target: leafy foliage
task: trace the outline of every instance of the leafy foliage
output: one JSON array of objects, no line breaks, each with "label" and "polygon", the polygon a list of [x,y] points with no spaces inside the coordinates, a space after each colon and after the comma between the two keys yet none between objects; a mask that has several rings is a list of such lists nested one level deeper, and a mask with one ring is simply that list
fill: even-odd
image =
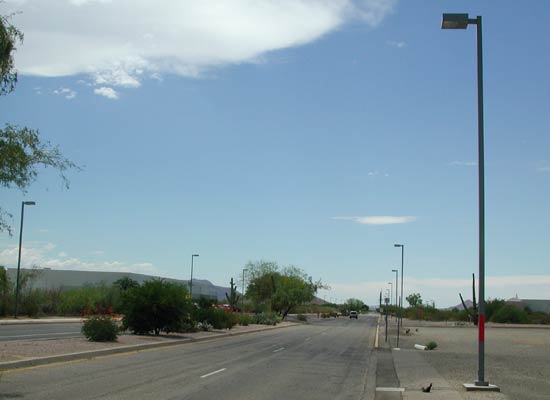
[{"label": "leafy foliage", "polygon": [[199,321],[204,325],[205,323],[211,326],[215,329],[230,329],[238,323],[238,316],[223,309],[211,306],[207,308],[199,308],[196,312],[195,316],[195,320]]},{"label": "leafy foliage", "polygon": [[293,308],[299,305],[313,300],[315,293],[320,289],[325,287],[321,281],[313,282],[311,277],[307,275],[304,271],[296,267],[292,266],[280,269],[277,263],[262,261],[256,262],[249,262],[246,267],[249,271],[251,278],[247,287],[246,296],[256,303],[257,309],[265,311],[274,311],[284,318]]},{"label": "leafy foliage", "polygon": [[434,341],[429,341],[431,342],[427,343],[426,348],[428,350],[435,350],[433,349],[437,348],[437,343]]},{"label": "leafy foliage", "polygon": [[125,315],[123,319],[123,325],[134,333],[139,334],[146,334],[153,333],[158,336],[162,332],[168,333],[183,330],[191,321],[191,314],[192,304],[187,290],[184,286],[174,283],[161,280],[152,280],[144,283],[140,286],[130,289],[124,297],[124,307]]},{"label": "leafy foliage", "polygon": [[414,293],[406,297],[407,302],[408,302],[411,307],[416,307],[422,305],[422,299],[420,293]]},{"label": "leafy foliage", "polygon": [[81,329],[82,333],[88,340],[97,342],[116,341],[119,330],[118,323],[113,319],[112,309],[99,308],[87,316]]},{"label": "leafy foliage", "polygon": [[17,82],[17,72],[14,65],[13,53],[16,49],[17,42],[22,42],[24,35],[9,22],[10,16],[0,16],[0,95],[4,95],[13,91]]}]

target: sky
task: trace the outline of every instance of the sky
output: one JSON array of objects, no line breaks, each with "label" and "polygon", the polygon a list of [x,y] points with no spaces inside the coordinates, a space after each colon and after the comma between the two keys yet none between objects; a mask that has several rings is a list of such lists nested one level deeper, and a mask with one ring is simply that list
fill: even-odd
[{"label": "sky", "polygon": [[373,305],[396,279],[392,269],[401,269],[401,251],[393,244],[404,243],[404,296],[414,292],[442,307],[459,304],[458,292],[471,298],[471,274],[478,270],[477,223],[477,98],[475,26],[464,30],[441,30],[441,13],[460,12],[483,16],[485,114],[486,242],[487,298],[550,298],[550,200],[550,74],[550,50],[546,20],[550,7],[546,0],[533,0],[519,7],[514,1],[294,0],[264,1],[72,0],[4,0],[0,9],[26,35],[15,56],[20,78],[15,92],[0,99],[0,121],[39,129],[43,139],[59,146],[63,154],[83,168],[69,173],[70,188],[65,190],[57,172],[44,168],[25,194],[17,189],[0,188],[0,205],[13,215],[14,236],[0,232],[0,265],[16,267],[21,200],[34,200],[38,205],[25,208],[22,266],[107,271],[127,271],[188,280],[192,253],[196,253],[194,276],[226,287],[233,276],[238,281],[247,261],[268,260],[300,268],[331,286],[318,297],[340,302],[353,296]]}]

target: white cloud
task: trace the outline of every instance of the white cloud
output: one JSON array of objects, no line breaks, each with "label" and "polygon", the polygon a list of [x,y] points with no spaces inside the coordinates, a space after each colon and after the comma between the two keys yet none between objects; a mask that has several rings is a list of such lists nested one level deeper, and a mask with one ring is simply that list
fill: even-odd
[{"label": "white cloud", "polygon": [[393,47],[400,48],[400,49],[406,47],[407,45],[407,43],[403,41],[388,41],[386,42],[389,46]]},{"label": "white cloud", "polygon": [[236,0],[228,1],[210,0],[192,1],[170,0],[23,0],[12,0],[3,4],[4,12],[22,11],[14,17],[14,22],[25,34],[25,41],[16,54],[16,63],[21,74],[51,77],[87,74],[95,85],[121,87],[138,87],[144,78],[158,78],[163,74],[169,73],[189,77],[200,77],[212,68],[247,62],[256,62],[271,51],[303,45],[314,41],[352,20],[361,20],[373,28],[392,12],[397,0]]},{"label": "white cloud", "polygon": [[[53,94],[58,95],[64,96],[66,99],[70,100],[76,97],[77,93],[77,92],[69,88],[61,87],[61,88],[53,90]],[[37,91],[38,94],[41,94],[41,92]]]},{"label": "white cloud", "polygon": [[448,164],[448,165],[453,166],[467,166],[469,167],[476,166],[479,164],[475,161],[460,161],[456,160],[449,163]]},{"label": "white cloud", "polygon": [[352,221],[360,224],[369,225],[378,225],[401,224],[408,223],[416,221],[418,217],[410,216],[342,216],[338,217],[334,217],[331,219],[339,220],[343,220]]},{"label": "white cloud", "polygon": [[114,100],[119,99],[118,94],[113,88],[109,87],[102,87],[94,89],[94,93]]},{"label": "white cloud", "polygon": [[550,170],[550,165],[541,165],[538,169],[539,171],[544,172],[549,172]]},{"label": "white cloud", "polygon": [[[159,275],[158,269],[151,263],[146,262],[138,263],[126,263],[118,261],[89,262],[73,257],[69,258],[66,253],[61,252],[56,256],[59,258],[49,257],[46,253],[56,246],[50,243],[48,245],[40,247],[22,247],[22,253],[21,264],[22,268],[30,268],[35,267],[65,270],[107,271],[118,272],[130,272]],[[0,264],[9,267],[16,267],[18,252],[18,247],[16,246],[0,251]]]}]

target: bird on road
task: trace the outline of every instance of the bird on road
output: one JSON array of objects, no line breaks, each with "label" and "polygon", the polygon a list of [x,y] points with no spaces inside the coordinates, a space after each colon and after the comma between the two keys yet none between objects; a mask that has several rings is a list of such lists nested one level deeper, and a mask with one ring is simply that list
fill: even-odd
[{"label": "bird on road", "polygon": [[431,383],[426,387],[422,387],[422,392],[429,393],[431,391],[432,387],[432,383]]}]

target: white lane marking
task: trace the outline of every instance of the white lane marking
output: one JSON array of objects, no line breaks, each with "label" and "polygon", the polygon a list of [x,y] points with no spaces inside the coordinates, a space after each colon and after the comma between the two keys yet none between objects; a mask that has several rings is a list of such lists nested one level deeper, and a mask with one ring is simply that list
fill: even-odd
[{"label": "white lane marking", "polygon": [[394,387],[378,387],[377,386],[376,391],[385,392],[404,392],[405,390],[404,388]]},{"label": "white lane marking", "polygon": [[60,335],[75,334],[79,334],[79,332],[78,331],[75,331],[71,332],[62,332],[58,333],[38,334],[28,334],[24,335],[6,336],[0,336],[0,339],[13,338],[17,338],[41,336],[47,336]]},{"label": "white lane marking", "polygon": [[375,339],[374,348],[378,348],[379,346],[379,335],[380,321],[380,317],[379,317],[376,330]]},{"label": "white lane marking", "polygon": [[286,348],[282,347],[281,348],[274,350],[273,349],[273,353],[276,353],[285,349]]},{"label": "white lane marking", "polygon": [[304,339],[306,340],[304,341],[308,341],[312,338],[308,337]]},{"label": "white lane marking", "polygon": [[200,378],[205,378],[210,376],[221,372],[226,370],[226,368],[222,368],[222,369],[217,370],[207,374],[200,376]]}]

